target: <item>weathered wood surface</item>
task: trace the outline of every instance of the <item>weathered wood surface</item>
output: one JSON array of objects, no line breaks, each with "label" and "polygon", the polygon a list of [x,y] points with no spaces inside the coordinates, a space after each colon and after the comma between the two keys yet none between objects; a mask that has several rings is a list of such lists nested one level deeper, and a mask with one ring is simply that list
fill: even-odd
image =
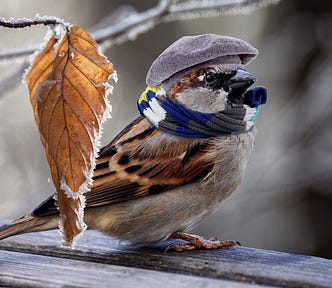
[{"label": "weathered wood surface", "polygon": [[137,288],[142,287],[177,287],[181,288],[188,287],[194,288],[199,287],[209,288],[222,286],[223,287],[246,288],[255,286],[223,280],[220,280],[179,274],[175,275],[171,273],[120,266],[88,262],[45,256],[22,253],[4,251],[0,251],[1,259],[0,268],[0,285],[6,286],[43,287],[126,287],[133,287]]},{"label": "weathered wood surface", "polygon": [[332,287],[332,260],[314,257],[243,247],[234,247],[210,251],[170,252],[164,253],[167,242],[154,247],[145,247],[123,243],[94,231],[87,231],[74,250],[59,247],[60,237],[57,231],[41,232],[12,237],[0,242],[0,285],[24,285],[34,287],[59,287],[63,286],[96,287],[146,287],[158,285],[158,288],[173,286],[177,287],[249,287],[255,284],[270,286],[299,287]]}]

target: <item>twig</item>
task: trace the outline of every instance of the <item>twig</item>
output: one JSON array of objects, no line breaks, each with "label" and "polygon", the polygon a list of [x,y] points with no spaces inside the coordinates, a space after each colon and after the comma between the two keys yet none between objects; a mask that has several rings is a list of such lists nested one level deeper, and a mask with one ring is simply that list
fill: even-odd
[{"label": "twig", "polygon": [[38,25],[46,25],[44,26],[60,24],[56,19],[47,19],[41,20],[43,19],[38,20],[34,20],[23,18],[15,20],[9,19],[11,20],[5,20],[5,19],[0,17],[0,26],[2,26],[8,28],[23,28]]},{"label": "twig", "polygon": [[40,44],[33,44],[28,47],[12,48],[14,49],[0,51],[0,61],[3,60],[8,60],[21,57],[25,57],[30,55],[34,53],[40,46]]},{"label": "twig", "polygon": [[5,76],[5,78],[0,80],[0,100],[5,94],[5,93],[9,91],[15,87],[17,87],[17,83],[22,79],[22,75],[27,68],[28,68],[29,64],[26,60],[20,67],[19,69]]},{"label": "twig", "polygon": [[[113,42],[117,44],[124,42],[121,40],[134,40],[138,34],[146,32],[159,24],[158,21],[161,21],[160,17],[168,14],[173,2],[175,2],[171,0],[161,0],[156,7],[150,9],[140,13],[136,13],[132,15],[125,20],[111,27],[109,27],[93,32],[92,35],[98,43],[109,41]],[[126,39],[120,39],[127,35]]]},{"label": "twig", "polygon": [[64,20],[54,16],[39,16],[39,14],[37,14],[34,20],[27,18],[21,18],[17,19],[11,18],[7,20],[4,18],[0,17],[0,26],[2,26],[8,28],[13,28],[17,29],[34,26],[39,25],[43,25],[47,26],[54,25],[62,25],[67,26],[70,24],[65,22]]},{"label": "twig", "polygon": [[[162,23],[167,22],[185,19],[191,19],[201,17],[208,17],[229,14],[239,14],[254,10],[258,8],[279,2],[279,0],[196,0],[177,3],[173,0],[160,0],[157,6],[140,13],[135,13],[115,25],[104,28],[91,33],[98,43],[108,42],[106,46],[123,43],[123,42],[136,39],[138,35],[146,32]],[[0,51],[0,60],[20,57],[31,54],[40,46],[34,45],[27,48],[20,48],[13,50]],[[48,20],[54,21],[56,19],[58,24],[64,24],[62,20],[53,17],[45,17],[36,19],[36,23],[46,25]],[[9,25],[5,27],[10,27]]]},{"label": "twig", "polygon": [[280,0],[212,0],[208,1],[200,0],[195,0],[176,4],[171,7],[168,15],[161,20],[165,21],[172,21],[177,20],[192,19],[200,17],[212,17],[221,15],[238,14],[243,14],[248,13],[256,9],[280,2]]}]

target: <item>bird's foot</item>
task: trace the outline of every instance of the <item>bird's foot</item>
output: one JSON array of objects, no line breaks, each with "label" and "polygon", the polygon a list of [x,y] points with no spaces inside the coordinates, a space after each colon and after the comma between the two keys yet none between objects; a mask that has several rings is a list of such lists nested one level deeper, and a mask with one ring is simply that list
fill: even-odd
[{"label": "bird's foot", "polygon": [[176,243],[171,245],[167,247],[165,252],[172,250],[179,252],[197,249],[215,249],[232,246],[237,245],[241,245],[238,241],[228,240],[219,240],[216,238],[206,239],[198,235],[189,234],[184,232],[175,232],[169,237],[171,238],[175,238],[184,240],[190,243],[186,244],[188,243]]}]

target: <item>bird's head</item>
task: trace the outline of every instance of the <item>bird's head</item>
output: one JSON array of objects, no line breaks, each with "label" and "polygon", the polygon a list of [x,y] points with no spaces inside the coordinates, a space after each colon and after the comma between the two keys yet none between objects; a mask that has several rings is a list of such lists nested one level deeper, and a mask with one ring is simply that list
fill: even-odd
[{"label": "bird's head", "polygon": [[229,67],[222,65],[214,65],[206,68],[199,69],[181,78],[167,91],[168,97],[180,103],[193,110],[205,113],[214,113],[225,109],[226,105],[231,103],[236,104],[244,104],[244,94],[247,90],[256,80],[255,76],[241,68]]},{"label": "bird's head", "polygon": [[[161,100],[164,104],[168,118],[174,118],[171,114],[180,106],[186,110],[186,114],[193,114],[180,125],[187,126],[195,120],[189,119],[197,112],[203,115],[212,115],[225,112],[230,118],[234,114],[236,118],[224,121],[241,120],[245,123],[249,118],[252,123],[240,124],[247,127],[242,131],[239,127],[221,127],[222,131],[226,130],[230,133],[247,131],[253,124],[252,114],[257,115],[256,107],[266,102],[266,90],[262,86],[247,90],[256,81],[256,77],[245,70],[245,66],[257,56],[258,50],[246,42],[235,38],[210,34],[195,36],[186,36],[176,41],[163,52],[159,56],[153,63],[148,72],[146,80],[147,84],[160,94],[164,93],[167,100]],[[242,108],[245,114],[237,115]],[[144,107],[139,105],[141,113]],[[256,111],[250,111],[253,107]],[[175,119],[179,113],[175,113]],[[161,111],[157,109],[158,114]]]}]

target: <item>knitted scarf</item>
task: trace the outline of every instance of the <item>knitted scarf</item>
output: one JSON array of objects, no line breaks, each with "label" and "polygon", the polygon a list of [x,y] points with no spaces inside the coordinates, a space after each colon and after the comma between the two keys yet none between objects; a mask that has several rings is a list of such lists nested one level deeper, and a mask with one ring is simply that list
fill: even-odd
[{"label": "knitted scarf", "polygon": [[178,136],[188,138],[203,138],[242,133],[250,130],[254,124],[253,122],[259,111],[259,105],[266,103],[266,89],[262,87],[256,87],[247,91],[244,95],[244,103],[247,105],[239,104],[227,104],[224,110],[214,113],[203,113],[192,110],[179,103],[174,102],[168,98],[163,88],[159,87],[154,87],[148,86],[137,101],[138,108],[142,116],[144,116],[157,128],[165,132]]}]

